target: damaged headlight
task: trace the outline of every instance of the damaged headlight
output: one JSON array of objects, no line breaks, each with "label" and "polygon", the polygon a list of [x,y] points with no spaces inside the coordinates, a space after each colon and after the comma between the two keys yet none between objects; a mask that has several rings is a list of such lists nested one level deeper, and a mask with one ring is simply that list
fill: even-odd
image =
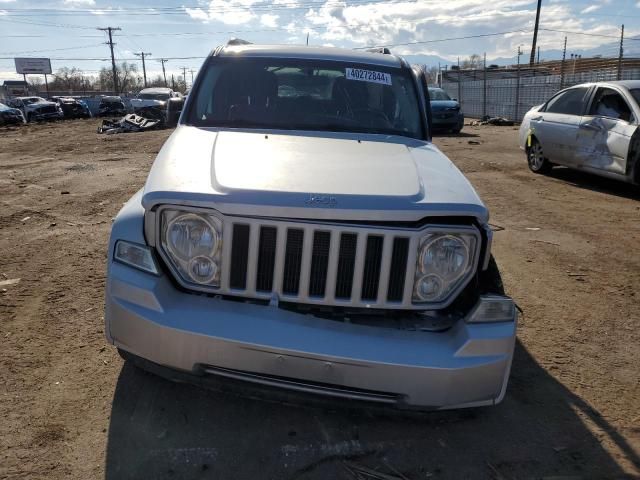
[{"label": "damaged headlight", "polygon": [[185,282],[216,287],[220,285],[221,250],[222,244],[222,220],[213,214],[208,214],[166,209],[161,212],[161,245],[173,266]]},{"label": "damaged headlight", "polygon": [[450,233],[442,232],[427,235],[421,239],[417,260],[413,294],[413,301],[417,303],[436,303],[444,301],[459,285],[469,278],[477,262],[477,253],[478,237],[470,233]]}]

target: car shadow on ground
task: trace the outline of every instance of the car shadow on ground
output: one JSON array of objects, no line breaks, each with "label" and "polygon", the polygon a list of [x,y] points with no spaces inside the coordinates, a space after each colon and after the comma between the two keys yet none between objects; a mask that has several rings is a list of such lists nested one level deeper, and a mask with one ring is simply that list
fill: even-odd
[{"label": "car shadow on ground", "polygon": [[570,184],[575,187],[635,200],[640,200],[640,186],[634,185],[617,180],[598,176],[590,173],[563,167],[554,167],[549,174],[550,177],[558,179]]},{"label": "car shadow on ground", "polygon": [[359,478],[348,472],[345,462],[383,471],[398,478],[416,479],[421,478],[538,478],[546,476],[575,476],[587,478],[621,478],[625,474],[585,424],[596,425],[629,460],[639,465],[638,457],[624,439],[596,411],[547,373],[518,341],[508,395],[501,405],[489,408],[429,413],[417,416],[382,415],[338,409],[322,409],[265,402],[212,391],[185,384],[177,384],[141,371],[128,362],[123,366],[114,395],[106,456],[106,480],[175,478],[298,479]]}]

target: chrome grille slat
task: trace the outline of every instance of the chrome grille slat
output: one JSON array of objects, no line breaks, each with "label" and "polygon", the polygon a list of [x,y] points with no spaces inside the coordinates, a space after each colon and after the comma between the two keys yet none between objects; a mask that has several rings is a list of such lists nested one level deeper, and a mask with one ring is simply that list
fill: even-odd
[{"label": "chrome grille slat", "polygon": [[332,302],[335,297],[336,279],[336,275],[338,264],[338,248],[339,242],[339,232],[333,231],[331,235],[329,257],[328,261],[327,278],[325,293],[325,299]]},{"label": "chrome grille slat", "polygon": [[246,293],[251,296],[256,294],[256,281],[257,277],[256,273],[257,269],[257,263],[260,229],[260,224],[251,224],[250,227],[249,250],[247,273],[247,280]]},{"label": "chrome grille slat", "polygon": [[411,304],[412,300],[415,269],[417,258],[417,251],[419,242],[419,238],[415,236],[412,236],[409,242],[409,246],[404,286],[404,291],[402,299],[402,304]]},{"label": "chrome grille slat", "polygon": [[387,294],[390,276],[392,257],[392,252],[395,240],[395,237],[385,236],[382,253],[382,260],[380,270],[377,298],[380,301],[385,301],[387,298]]},{"label": "chrome grille slat", "polygon": [[308,302],[309,298],[308,294],[310,275],[312,248],[314,228],[307,226],[304,230],[300,279],[298,298],[303,302]]},{"label": "chrome grille slat", "polygon": [[272,290],[279,294],[282,293],[282,285],[284,273],[284,263],[286,245],[287,229],[285,228],[277,228],[276,244],[276,248],[274,269],[273,278]]},{"label": "chrome grille slat", "polygon": [[[351,294],[351,299],[352,303],[360,303],[364,267],[365,263],[366,246],[367,238],[367,233],[363,232],[358,232],[356,252],[356,257],[354,271],[354,277]],[[371,302],[365,302],[368,304]]]}]

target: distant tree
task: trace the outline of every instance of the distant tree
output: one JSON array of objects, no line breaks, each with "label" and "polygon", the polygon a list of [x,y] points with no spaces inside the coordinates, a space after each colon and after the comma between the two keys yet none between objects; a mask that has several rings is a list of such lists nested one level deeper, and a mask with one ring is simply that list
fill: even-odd
[{"label": "distant tree", "polygon": [[[138,73],[137,65],[133,63],[128,63],[126,61],[116,65],[116,73],[118,80],[118,86],[119,92],[114,93],[124,93],[138,90],[142,84],[142,78]],[[98,82],[101,90],[114,90],[113,77],[112,69],[108,67],[102,67],[98,76]]]},{"label": "distant tree", "polygon": [[483,68],[483,59],[481,55],[473,53],[475,54],[470,55],[467,59],[463,60],[461,64],[461,68],[468,69],[479,69]]},{"label": "distant tree", "polygon": [[81,90],[83,81],[82,72],[77,67],[62,67],[53,75],[54,79],[49,84],[49,88],[53,90],[76,91]]},{"label": "distant tree", "polygon": [[166,86],[162,75],[159,74],[154,77],[153,78],[148,80],[148,87],[164,87]]},{"label": "distant tree", "polygon": [[38,87],[44,84],[44,82],[43,78],[39,76],[40,75],[36,76],[30,75],[32,76],[27,77],[28,81],[29,84],[37,88]]}]

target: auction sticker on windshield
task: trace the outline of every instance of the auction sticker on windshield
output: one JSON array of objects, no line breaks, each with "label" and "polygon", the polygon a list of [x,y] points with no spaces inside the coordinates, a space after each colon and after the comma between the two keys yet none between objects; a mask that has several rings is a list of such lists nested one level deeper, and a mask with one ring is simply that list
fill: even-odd
[{"label": "auction sticker on windshield", "polygon": [[391,75],[387,73],[353,68],[345,68],[345,75],[348,80],[352,80],[363,81],[388,85],[392,85],[391,79]]}]

